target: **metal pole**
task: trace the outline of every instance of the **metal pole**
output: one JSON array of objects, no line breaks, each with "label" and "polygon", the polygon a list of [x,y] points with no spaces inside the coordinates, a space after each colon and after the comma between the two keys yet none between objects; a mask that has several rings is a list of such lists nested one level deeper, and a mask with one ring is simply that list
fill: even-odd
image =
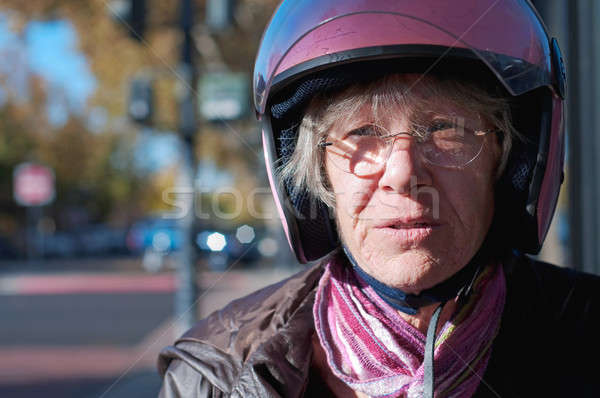
[{"label": "metal pole", "polygon": [[569,113],[568,128],[570,153],[568,174],[571,235],[570,243],[572,264],[578,269],[598,274],[600,273],[600,246],[597,241],[600,228],[600,213],[598,207],[600,196],[600,164],[596,155],[600,150],[600,121],[597,110],[600,105],[600,80],[597,76],[597,71],[600,66],[600,53],[597,49],[600,45],[600,32],[596,22],[600,19],[600,4],[595,0],[569,1],[569,22],[570,32],[568,64],[569,92]]},{"label": "metal pole", "polygon": [[35,216],[34,211],[30,205],[25,208],[26,216],[26,225],[27,247],[27,258],[29,262],[33,262],[36,258],[35,233]]},{"label": "metal pole", "polygon": [[26,214],[27,258],[30,263],[38,260],[42,257],[43,249],[43,243],[41,234],[38,227],[42,216],[42,207],[37,205],[33,205],[25,207]]},{"label": "metal pole", "polygon": [[194,151],[194,138],[196,131],[196,124],[193,89],[195,81],[195,73],[193,63],[192,48],[193,9],[191,0],[181,0],[181,29],[183,34],[182,59],[179,71],[179,77],[182,81],[182,94],[179,100],[180,124],[179,129],[183,143],[182,148],[183,154],[180,166],[179,187],[185,188],[185,196],[186,210],[185,214],[179,221],[182,235],[182,239],[177,270],[178,286],[175,297],[175,313],[178,320],[180,331],[189,329],[197,320],[198,295],[194,240],[193,236],[194,230],[194,179],[196,167]]}]

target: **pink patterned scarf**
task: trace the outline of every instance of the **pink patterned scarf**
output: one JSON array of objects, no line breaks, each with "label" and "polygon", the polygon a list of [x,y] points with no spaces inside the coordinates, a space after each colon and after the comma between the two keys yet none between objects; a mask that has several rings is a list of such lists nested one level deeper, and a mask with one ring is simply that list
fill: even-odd
[{"label": "pink patterned scarf", "polygon": [[[423,395],[425,335],[407,322],[356,275],[352,267],[336,258],[327,265],[319,284],[313,309],[317,334],[326,353],[328,364],[334,374],[351,388],[373,397],[419,397]],[[473,291],[468,301],[453,314],[450,320],[443,325],[435,341],[434,361],[435,367],[435,395],[446,397],[471,397],[478,387],[490,356],[492,343],[498,331],[505,300],[506,288],[502,266],[490,265],[483,270],[475,282]]]}]

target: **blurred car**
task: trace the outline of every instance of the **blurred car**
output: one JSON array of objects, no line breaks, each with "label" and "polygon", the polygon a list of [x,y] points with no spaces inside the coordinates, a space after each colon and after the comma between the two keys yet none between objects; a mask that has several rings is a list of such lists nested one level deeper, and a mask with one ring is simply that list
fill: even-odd
[{"label": "blurred car", "polygon": [[101,224],[96,224],[77,231],[79,238],[79,249],[82,255],[87,256],[97,256],[123,254],[127,252],[126,239],[127,230],[114,228]]},{"label": "blurred car", "polygon": [[80,254],[78,236],[74,233],[60,231],[49,235],[45,235],[42,240],[43,254],[45,258],[65,258],[74,257]]},{"label": "blurred car", "polygon": [[261,259],[262,255],[259,249],[259,243],[264,237],[264,232],[257,228],[246,225],[243,225],[231,230],[219,229],[210,229],[199,232],[196,236],[196,242],[199,252],[199,257],[205,260],[210,269],[216,271],[222,271],[226,269],[234,263],[240,262],[247,266],[256,264]]},{"label": "blurred car", "polygon": [[0,259],[13,259],[17,258],[18,254],[17,251],[10,241],[7,238],[0,236]]},{"label": "blurred car", "polygon": [[151,249],[158,252],[169,252],[178,250],[181,245],[181,233],[176,220],[159,217],[154,217],[141,220],[132,225],[127,234],[126,243],[129,250],[135,253],[143,253],[146,249]]},{"label": "blurred car", "polygon": [[158,216],[144,219],[134,223],[127,234],[126,242],[129,250],[133,253],[141,254],[143,268],[150,272],[156,272],[165,267],[167,257],[172,253],[177,251],[181,247],[182,237],[181,231],[176,220]]},{"label": "blurred car", "polygon": [[44,257],[49,258],[64,258],[80,256],[82,257],[101,256],[120,255],[129,253],[126,244],[126,230],[121,228],[115,228],[102,224],[93,224],[70,231],[59,231],[49,234],[40,237]]}]

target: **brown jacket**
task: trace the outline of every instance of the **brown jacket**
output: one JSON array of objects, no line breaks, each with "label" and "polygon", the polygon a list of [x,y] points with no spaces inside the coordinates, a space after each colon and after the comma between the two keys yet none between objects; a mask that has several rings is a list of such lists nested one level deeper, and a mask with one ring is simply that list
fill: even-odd
[{"label": "brown jacket", "polygon": [[323,269],[317,265],[276,284],[265,288],[246,297],[232,302],[223,309],[214,313],[200,322],[177,341],[175,345],[164,349],[159,360],[159,372],[165,376],[160,396],[164,398],[187,397],[301,397],[304,391],[312,355],[311,340],[314,330],[312,311],[315,289]]},{"label": "brown jacket", "polygon": [[[201,321],[172,346],[165,348],[159,357],[159,371],[165,378],[160,396],[164,398],[185,397],[298,397],[332,396],[316,372],[311,372],[312,347],[310,342],[314,332],[312,311],[315,289],[322,272],[322,265],[316,265],[288,279],[233,302]],[[600,396],[600,378],[596,374],[596,366],[588,366],[589,359],[598,360],[600,353],[598,341],[600,313],[600,278],[532,260],[526,257],[518,257],[504,264],[507,281],[507,298],[500,331],[495,340],[491,358],[475,397]]]}]

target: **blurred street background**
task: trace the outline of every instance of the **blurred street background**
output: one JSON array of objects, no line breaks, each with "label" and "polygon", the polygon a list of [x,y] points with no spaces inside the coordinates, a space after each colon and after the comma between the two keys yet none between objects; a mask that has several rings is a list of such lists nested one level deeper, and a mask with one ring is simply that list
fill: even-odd
[{"label": "blurred street background", "polygon": [[[0,1],[0,397],[156,397],[161,382],[156,370],[156,356],[194,321],[240,297],[300,270],[283,237],[264,169],[260,133],[251,105],[252,68],[260,36],[279,1],[275,0],[4,0]],[[584,34],[600,17],[600,5],[594,1],[535,1],[564,51],[570,71],[572,104],[588,104],[570,117],[569,148],[580,156],[569,158],[569,168],[552,228],[540,257],[555,263],[598,273],[590,264],[600,264],[595,239],[600,219],[595,205],[582,206],[585,188],[594,192],[587,200],[598,198],[600,173],[591,159],[596,144],[586,146],[578,131],[594,131],[593,93],[599,92],[593,71],[600,66],[600,59],[586,64],[583,57],[593,57],[600,41]],[[583,54],[577,64],[569,65],[570,55]],[[582,92],[580,81],[588,82],[591,91]],[[584,183],[578,178],[582,169],[588,174]]]},{"label": "blurred street background", "polygon": [[264,170],[259,130],[251,110],[251,72],[260,36],[277,2],[273,0],[230,1],[148,0],[40,0],[0,2],[0,359],[0,397],[156,397],[161,381],[155,368],[158,351],[175,340],[195,320],[220,308],[233,299],[280,280],[299,269],[282,236]]},{"label": "blurred street background", "polygon": [[[157,397],[161,381],[156,370],[156,360],[159,350],[172,343],[181,332],[177,328],[173,313],[174,291],[177,283],[172,272],[149,274],[139,270],[141,260],[134,258],[117,258],[113,259],[70,259],[46,263],[45,270],[4,273],[0,282],[0,358],[0,397]],[[201,296],[199,316],[205,316],[222,307],[235,298],[248,294],[260,287],[281,280],[292,272],[293,268],[278,266],[255,267],[250,270],[241,266],[226,273],[208,271],[201,273],[201,286],[206,291]]]}]

